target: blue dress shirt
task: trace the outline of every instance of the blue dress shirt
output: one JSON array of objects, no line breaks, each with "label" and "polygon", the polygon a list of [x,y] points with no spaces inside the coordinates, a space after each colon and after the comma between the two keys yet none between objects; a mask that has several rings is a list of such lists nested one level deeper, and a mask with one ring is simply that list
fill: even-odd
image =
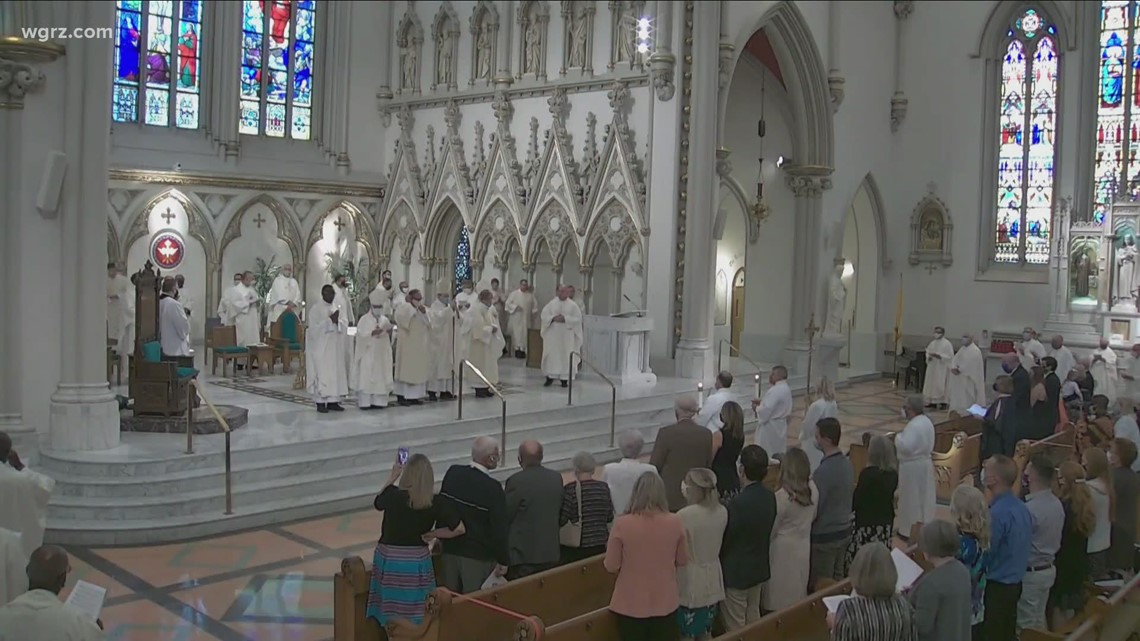
[{"label": "blue dress shirt", "polygon": [[995,498],[990,505],[991,527],[991,542],[988,557],[987,581],[1005,584],[1016,584],[1021,582],[1027,570],[1033,535],[1033,525],[1032,516],[1025,504],[1011,493],[1007,492]]}]

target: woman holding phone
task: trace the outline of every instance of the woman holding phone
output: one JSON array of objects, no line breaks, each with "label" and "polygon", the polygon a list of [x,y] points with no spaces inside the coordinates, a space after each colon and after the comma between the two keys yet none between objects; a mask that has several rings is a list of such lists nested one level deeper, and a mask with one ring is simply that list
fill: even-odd
[{"label": "woman holding phone", "polygon": [[384,513],[381,536],[375,550],[366,616],[376,620],[384,627],[392,617],[406,619],[415,625],[423,622],[425,598],[437,587],[431,559],[431,545],[435,539],[453,538],[465,533],[464,526],[452,503],[433,494],[434,476],[430,460],[420,453],[408,457],[407,449],[401,448],[384,489],[374,500],[374,507]]}]

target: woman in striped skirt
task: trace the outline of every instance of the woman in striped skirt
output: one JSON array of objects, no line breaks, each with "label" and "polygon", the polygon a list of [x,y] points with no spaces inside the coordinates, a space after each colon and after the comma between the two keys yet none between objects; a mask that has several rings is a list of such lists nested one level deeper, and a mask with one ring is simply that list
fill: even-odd
[{"label": "woman in striped skirt", "polygon": [[375,509],[384,512],[381,537],[375,550],[366,616],[375,619],[384,627],[391,618],[404,618],[415,624],[422,623],[426,598],[436,587],[429,543],[434,539],[445,539],[462,535],[465,531],[457,511],[448,500],[433,495],[434,477],[430,461],[422,453],[410,457],[405,467],[397,461],[384,488],[374,501]]}]

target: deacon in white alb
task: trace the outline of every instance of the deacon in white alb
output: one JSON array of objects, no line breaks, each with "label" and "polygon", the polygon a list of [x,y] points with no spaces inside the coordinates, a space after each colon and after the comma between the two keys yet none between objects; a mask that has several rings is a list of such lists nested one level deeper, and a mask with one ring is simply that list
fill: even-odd
[{"label": "deacon in white alb", "polygon": [[453,373],[457,375],[455,369],[461,361],[459,343],[458,313],[450,298],[450,279],[441,279],[436,285],[436,297],[428,311],[428,315],[432,330],[431,349],[431,372],[427,384],[429,399],[449,400],[454,398],[454,390]]},{"label": "deacon in white alb", "polygon": [[535,298],[526,279],[522,279],[518,288],[510,293],[505,301],[504,308],[508,316],[508,332],[516,358],[526,358],[528,332],[532,317],[537,311],[537,306]]},{"label": "deacon in white alb", "polygon": [[1047,355],[1045,348],[1039,340],[1036,331],[1029,327],[1023,329],[1022,342],[1017,345],[1017,354],[1022,365],[1027,371],[1031,371],[1033,366],[1038,364],[1041,358]]},{"label": "deacon in white alb", "polygon": [[334,307],[339,307],[342,311],[342,315],[350,326],[355,324],[356,318],[347,286],[347,280],[344,275],[334,274],[334,290],[335,296]]},{"label": "deacon in white alb", "polygon": [[502,292],[501,284],[498,278],[491,278],[489,288],[492,294],[492,305],[495,309],[498,317],[500,333],[503,337],[505,342],[507,334],[505,333],[508,328],[508,318],[505,309],[505,303],[506,295]]},{"label": "deacon in white alb", "polygon": [[321,292],[321,301],[307,307],[309,321],[306,333],[306,356],[305,361],[307,387],[316,404],[318,412],[343,411],[340,401],[349,392],[348,375],[349,368],[348,359],[347,321],[341,316],[341,310],[334,306],[335,293],[332,285],[323,285]]},{"label": "deacon in white alb", "polygon": [[179,274],[174,277],[177,285],[177,290],[175,296],[176,300],[182,305],[184,313],[188,319],[190,318],[194,307],[194,301],[187,292],[185,284],[185,275]]},{"label": "deacon in white alb", "polygon": [[393,385],[393,362],[390,332],[393,325],[383,312],[387,299],[385,295],[374,291],[369,296],[370,312],[359,319],[355,341],[355,350],[350,385],[357,392],[359,409],[368,410],[386,408]]},{"label": "deacon in white alb", "polygon": [[399,337],[396,345],[395,380],[394,387],[400,405],[419,405],[427,394],[426,385],[431,373],[431,344],[432,329],[420,290],[413,289],[408,292],[406,300],[397,305],[394,313]]},{"label": "deacon in white alb", "polygon": [[943,327],[934,327],[934,339],[926,346],[926,357],[927,367],[923,389],[923,396],[928,407],[944,406],[948,404],[947,386],[951,361],[954,355],[952,344],[944,337],[945,331]]},{"label": "deacon in white alb", "polygon": [[791,390],[787,382],[788,372],[785,366],[775,365],[768,378],[770,386],[761,399],[753,399],[752,406],[758,418],[758,423],[753,441],[758,444],[772,457],[778,454],[782,456],[786,451],[787,445],[788,418],[792,410],[793,402]]},{"label": "deacon in white alb", "polygon": [[1047,355],[1052,357],[1057,360],[1057,368],[1056,373],[1062,381],[1067,380],[1068,374],[1076,365],[1076,359],[1068,347],[1064,345],[1064,338],[1060,335],[1056,335],[1052,338],[1050,347],[1047,351]]},{"label": "deacon in white alb", "polygon": [[455,300],[459,311],[461,315],[477,301],[477,296],[474,291],[474,286],[471,280],[467,279],[461,283],[461,291],[456,295]]},{"label": "deacon in white alb", "polygon": [[379,297],[382,301],[383,310],[385,315],[390,317],[394,310],[393,296],[396,294],[390,275],[389,271],[385,270],[381,275],[381,278],[370,294],[369,298],[370,302],[375,300],[374,296]]},{"label": "deacon in white alb", "polygon": [[700,410],[693,420],[698,424],[707,428],[714,433],[719,432],[723,425],[720,414],[725,403],[734,399],[735,393],[731,388],[733,381],[733,374],[726,370],[718,373],[715,379],[715,389],[705,400]]},{"label": "deacon in white alb", "polygon": [[290,311],[299,316],[299,311],[302,294],[297,280],[292,276],[292,264],[284,264],[280,273],[276,276],[272,285],[269,297],[270,305],[267,317],[266,328],[268,329],[272,323],[277,321],[281,314],[286,311]]},{"label": "deacon in white alb", "polygon": [[1099,348],[1091,352],[1090,358],[1091,362],[1090,371],[1094,381],[1094,395],[1102,395],[1107,397],[1110,405],[1117,400],[1117,382],[1118,378],[1117,365],[1117,356],[1109,345],[1109,340],[1102,337],[1099,342]]},{"label": "deacon in white alb", "polygon": [[135,301],[135,291],[129,279],[118,270],[114,262],[107,264],[108,272],[107,301],[107,320],[108,338],[116,340],[116,351],[120,356],[131,353],[134,347]]},{"label": "deacon in white alb", "polygon": [[825,418],[838,418],[838,407],[834,385],[827,376],[822,376],[818,386],[819,396],[810,404],[800,425],[799,445],[807,455],[812,474],[818,468],[823,458],[823,452],[818,445],[818,423]]},{"label": "deacon in white alb", "polygon": [[236,343],[242,347],[261,343],[259,310],[260,300],[252,285],[254,280],[252,272],[247,271],[242,274],[242,281],[231,290],[230,309],[232,314],[231,321],[236,328]]},{"label": "deacon in white alb", "polygon": [[924,397],[913,395],[906,399],[903,414],[909,422],[894,440],[899,461],[898,480],[899,501],[895,524],[896,533],[909,538],[912,526],[917,522],[928,523],[935,518],[936,500],[936,490],[932,454],[935,442],[935,430],[932,422],[924,413]]},{"label": "deacon in white alb", "polygon": [[579,350],[582,340],[582,317],[581,310],[574,301],[569,298],[570,287],[559,287],[557,296],[544,307],[541,314],[541,332],[543,344],[542,369],[546,377],[544,386],[550,386],[557,378],[565,388],[571,376],[570,367],[571,353]]},{"label": "deacon in white alb", "polygon": [[235,295],[235,290],[241,285],[242,279],[242,273],[238,272],[233,275],[232,285],[223,290],[221,294],[217,314],[218,318],[223,326],[232,326],[235,314],[232,308],[232,301]]},{"label": "deacon in white alb", "polygon": [[975,404],[987,408],[985,387],[984,364],[982,352],[975,343],[973,335],[965,334],[962,340],[962,344],[952,359],[949,380],[949,409],[963,415]]},{"label": "deacon in white alb", "polygon": [[1140,406],[1140,344],[1134,344],[1120,371],[1120,375],[1124,382],[1120,403],[1122,411],[1126,411],[1130,407]]},{"label": "deacon in white alb", "polygon": [[[464,316],[465,334],[468,338],[467,358],[486,378],[491,385],[498,385],[499,379],[498,360],[501,356],[505,343],[498,322],[498,312],[493,305],[493,295],[489,289],[483,289],[475,305]],[[470,376],[470,381],[476,397],[485,398],[493,395],[486,383],[476,376]]]},{"label": "deacon in white alb", "polygon": [[192,352],[189,345],[190,324],[185,314],[182,303],[176,298],[177,291],[177,284],[175,278],[167,277],[162,281],[159,309],[159,334],[162,356],[190,356]]}]

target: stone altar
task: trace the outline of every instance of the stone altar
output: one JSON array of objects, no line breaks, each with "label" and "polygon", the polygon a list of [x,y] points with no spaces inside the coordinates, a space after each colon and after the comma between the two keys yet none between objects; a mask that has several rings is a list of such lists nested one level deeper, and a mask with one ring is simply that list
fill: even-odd
[{"label": "stone altar", "polygon": [[608,316],[584,315],[583,320],[584,341],[583,352],[588,360],[617,384],[656,384],[657,378],[649,366],[649,334],[654,328],[653,320],[639,312],[629,312],[618,315]]}]

